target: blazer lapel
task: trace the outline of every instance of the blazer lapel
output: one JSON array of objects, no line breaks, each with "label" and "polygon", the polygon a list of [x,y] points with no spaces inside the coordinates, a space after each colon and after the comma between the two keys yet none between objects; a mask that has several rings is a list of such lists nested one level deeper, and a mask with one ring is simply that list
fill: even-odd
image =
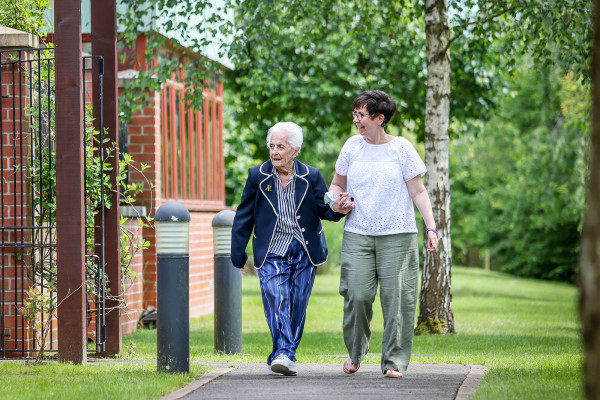
[{"label": "blazer lapel", "polygon": [[297,177],[295,184],[295,199],[296,211],[297,213],[306,195],[307,190],[309,185],[307,179],[305,178],[308,174],[308,167],[297,160],[295,160],[296,177]]},{"label": "blazer lapel", "polygon": [[270,160],[261,165],[260,172],[264,175],[264,179],[259,183],[259,187],[261,192],[266,198],[271,206],[275,215],[278,216],[278,207],[277,194],[276,187],[274,183],[274,176],[272,173],[272,165]]}]

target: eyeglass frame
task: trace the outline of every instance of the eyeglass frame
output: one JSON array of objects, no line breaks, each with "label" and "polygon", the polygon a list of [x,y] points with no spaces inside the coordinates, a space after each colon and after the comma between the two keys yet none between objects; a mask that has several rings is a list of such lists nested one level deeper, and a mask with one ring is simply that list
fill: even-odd
[{"label": "eyeglass frame", "polygon": [[363,114],[358,112],[357,113],[355,109],[352,113],[353,119],[356,118],[359,122],[362,121],[363,118],[367,116],[371,117],[371,115],[369,114]]}]

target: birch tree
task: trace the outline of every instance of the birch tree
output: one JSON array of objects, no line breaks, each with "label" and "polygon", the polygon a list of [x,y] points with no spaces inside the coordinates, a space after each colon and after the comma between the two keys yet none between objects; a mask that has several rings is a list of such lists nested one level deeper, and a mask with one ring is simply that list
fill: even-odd
[{"label": "birch tree", "polygon": [[585,77],[588,55],[587,51],[589,24],[585,17],[589,15],[589,3],[579,0],[561,0],[554,2],[538,0],[503,0],[491,2],[468,0],[453,4],[453,26],[449,27],[448,0],[425,0],[425,20],[427,75],[425,120],[425,134],[426,164],[429,171],[426,177],[426,187],[430,195],[440,238],[439,247],[437,253],[428,253],[425,248],[417,333],[455,333],[451,301],[451,268],[452,260],[450,234],[450,201],[448,159],[451,73],[450,48],[460,37],[479,52],[486,52],[495,39],[501,38],[505,46],[502,56],[503,67],[510,68],[516,56],[522,52],[534,55],[539,65],[559,64],[565,72],[574,72]]},{"label": "birch tree", "polygon": [[439,236],[439,246],[437,252],[428,252],[425,248],[420,299],[420,314],[418,320],[417,332],[454,333],[454,319],[451,307],[451,253],[450,230],[450,199],[448,149],[449,142],[450,78],[451,70],[448,50],[449,32],[446,0],[426,0],[425,9],[425,19],[427,74],[425,126],[425,162],[428,167],[428,172],[425,176],[425,185],[432,201],[433,210]]}]

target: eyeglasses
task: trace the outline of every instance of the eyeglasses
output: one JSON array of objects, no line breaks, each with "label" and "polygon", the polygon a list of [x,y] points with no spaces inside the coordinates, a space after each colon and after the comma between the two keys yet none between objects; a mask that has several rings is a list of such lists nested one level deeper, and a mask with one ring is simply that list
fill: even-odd
[{"label": "eyeglasses", "polygon": [[361,121],[367,115],[354,111],[352,113],[353,119],[358,119],[356,120]]}]

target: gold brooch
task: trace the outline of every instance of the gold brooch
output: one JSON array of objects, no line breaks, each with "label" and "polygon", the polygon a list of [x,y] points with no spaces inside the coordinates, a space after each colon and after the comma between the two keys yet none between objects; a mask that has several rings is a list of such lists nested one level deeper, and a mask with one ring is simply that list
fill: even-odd
[{"label": "gold brooch", "polygon": [[270,192],[271,191],[271,187],[273,186],[269,185],[268,185],[265,190]]}]

